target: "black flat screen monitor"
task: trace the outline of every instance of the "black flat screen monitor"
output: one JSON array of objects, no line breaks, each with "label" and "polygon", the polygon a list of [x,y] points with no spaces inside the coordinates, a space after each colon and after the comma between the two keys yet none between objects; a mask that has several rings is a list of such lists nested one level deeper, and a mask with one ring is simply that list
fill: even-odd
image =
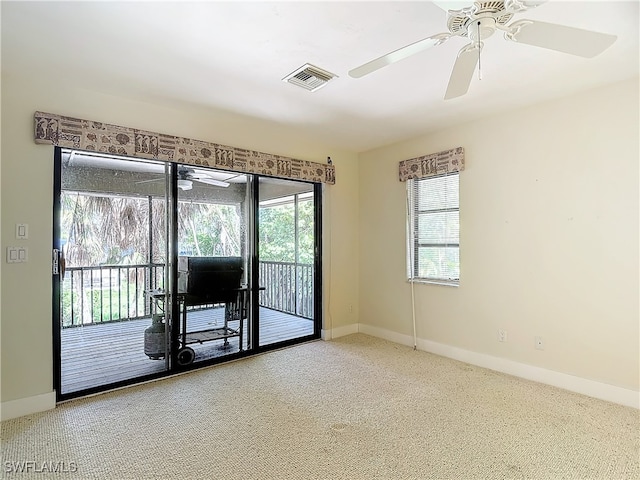
[{"label": "black flat screen monitor", "polygon": [[179,257],[179,271],[181,275],[187,274],[186,289],[187,294],[211,301],[212,303],[233,301],[236,297],[236,289],[240,287],[243,273],[243,259],[239,257]]}]

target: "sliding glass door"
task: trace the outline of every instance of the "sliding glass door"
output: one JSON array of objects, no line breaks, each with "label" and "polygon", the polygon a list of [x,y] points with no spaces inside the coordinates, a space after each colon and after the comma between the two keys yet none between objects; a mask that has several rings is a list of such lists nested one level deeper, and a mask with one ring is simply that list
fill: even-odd
[{"label": "sliding glass door", "polygon": [[[169,195],[166,179],[168,166],[160,162],[127,159],[97,154],[56,149],[56,163],[60,188],[55,200],[54,221],[54,298],[54,334],[59,360],[56,367],[58,394],[64,396],[79,391],[96,391],[106,385],[124,384],[133,378],[153,376],[167,371],[170,362],[165,354],[168,339],[165,326],[170,313],[163,309],[170,262],[167,215]],[[158,179],[151,182],[147,181],[150,176]]]},{"label": "sliding glass door", "polygon": [[55,386],[60,400],[163,376],[172,372],[241,357],[271,348],[320,337],[320,185],[195,166],[56,148],[53,257],[54,261],[53,329],[56,357]]},{"label": "sliding glass door", "polygon": [[260,289],[259,294],[259,345],[264,346],[313,336],[317,333],[316,294],[316,255],[318,251],[316,198],[313,184],[273,178],[261,177],[259,181],[258,222],[258,265]]},{"label": "sliding glass door", "polygon": [[247,221],[249,217],[250,199],[249,181],[246,175],[185,165],[177,165],[177,201],[176,205],[177,245],[177,283],[174,295],[177,306],[173,330],[174,334],[173,340],[176,367],[182,368],[222,357],[241,354],[248,351],[248,336],[251,311],[248,307],[250,271],[250,246],[247,233]]}]

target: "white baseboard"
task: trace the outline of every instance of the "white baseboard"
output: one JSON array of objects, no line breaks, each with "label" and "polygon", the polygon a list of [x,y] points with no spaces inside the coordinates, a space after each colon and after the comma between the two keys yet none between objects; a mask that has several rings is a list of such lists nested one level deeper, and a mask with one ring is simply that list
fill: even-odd
[{"label": "white baseboard", "polygon": [[[467,363],[526,379],[546,384],[592,397],[635,408],[640,410],[640,392],[546,369],[525,364],[506,359],[470,351],[431,341],[418,338],[416,347],[421,350]],[[363,324],[358,324],[357,330],[362,333],[412,347],[414,343],[413,337],[384,329]]]},{"label": "white baseboard", "polygon": [[54,409],[56,405],[56,394],[54,390],[53,392],[15,400],[0,403],[0,419],[3,421],[31,414]]},{"label": "white baseboard", "polygon": [[323,340],[329,340],[352,334],[359,332],[359,324],[351,324],[346,326],[338,327],[328,330],[322,330],[322,336]]},{"label": "white baseboard", "polygon": [[[560,388],[592,397],[635,408],[640,410],[640,392],[529,365],[501,358],[470,351],[423,339],[417,339],[417,349],[496,371]],[[31,414],[54,409],[56,405],[56,395],[55,391],[44,394],[0,403],[0,420],[7,420]],[[356,333],[362,333],[407,346],[413,346],[413,337],[377,327],[361,324],[353,324],[326,330],[322,330],[321,335],[324,341]]]}]

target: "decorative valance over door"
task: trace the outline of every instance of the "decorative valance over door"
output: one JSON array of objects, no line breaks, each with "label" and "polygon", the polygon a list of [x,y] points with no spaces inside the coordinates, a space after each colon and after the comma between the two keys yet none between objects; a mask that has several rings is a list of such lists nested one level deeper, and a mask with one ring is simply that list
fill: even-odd
[{"label": "decorative valance over door", "polygon": [[307,161],[186,138],[87,120],[40,112],[35,112],[35,143],[52,145],[82,150],[92,151],[209,167],[219,169],[321,183],[335,184],[335,167],[332,165]]}]

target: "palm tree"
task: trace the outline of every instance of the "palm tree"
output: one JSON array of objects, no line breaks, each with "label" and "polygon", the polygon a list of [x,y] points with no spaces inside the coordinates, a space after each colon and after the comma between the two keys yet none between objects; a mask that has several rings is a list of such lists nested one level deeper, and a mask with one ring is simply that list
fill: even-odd
[{"label": "palm tree", "polygon": [[241,256],[242,231],[241,224],[240,206],[187,202],[178,202],[178,237],[179,253],[200,256]]},{"label": "palm tree", "polygon": [[[106,315],[108,320],[136,316],[146,313],[144,290],[156,287],[151,275],[152,263],[164,263],[165,225],[164,202],[160,199],[117,196],[101,196],[79,192],[63,191],[61,195],[61,228],[67,265],[71,270],[63,292],[63,323],[86,323],[104,320]],[[74,267],[91,267],[108,265],[131,265],[131,268],[74,270]],[[127,304],[122,305],[123,294]],[[80,315],[81,321],[75,320]]]},{"label": "palm tree", "polygon": [[[164,248],[165,226],[164,203],[158,200],[150,200],[145,198],[89,195],[78,192],[63,191],[61,196],[62,212],[61,230],[65,244],[65,253],[69,266],[113,265],[123,264],[146,263],[149,259],[149,251],[153,252],[154,256],[163,255]],[[149,231],[151,227],[153,244],[149,245]],[[151,216],[148,210],[151,202]]]},{"label": "palm tree", "polygon": [[[80,301],[85,287],[91,291],[104,289],[104,285],[118,285],[121,290],[127,285],[126,293],[128,309],[125,315],[131,317],[139,316],[139,303],[145,304],[143,291],[164,286],[163,275],[154,276],[151,271],[160,263],[163,268],[166,261],[166,211],[164,198],[100,195],[64,190],[61,195],[61,228],[68,267],[127,266],[132,267],[117,269],[99,269],[99,287],[94,286],[93,272],[87,281],[82,271],[69,273],[80,277],[70,282],[74,291],[65,290],[74,300],[67,299],[69,314],[73,309],[90,310],[82,312],[83,317],[94,317],[93,302],[104,303],[101,294],[98,300]],[[241,255],[241,206],[185,202],[178,202],[178,226],[179,244],[186,254],[216,256]],[[117,305],[118,318],[122,317],[121,306]],[[149,307],[145,306],[143,310],[146,314]],[[118,272],[120,278],[112,277]],[[135,284],[134,290],[127,287]]]}]

